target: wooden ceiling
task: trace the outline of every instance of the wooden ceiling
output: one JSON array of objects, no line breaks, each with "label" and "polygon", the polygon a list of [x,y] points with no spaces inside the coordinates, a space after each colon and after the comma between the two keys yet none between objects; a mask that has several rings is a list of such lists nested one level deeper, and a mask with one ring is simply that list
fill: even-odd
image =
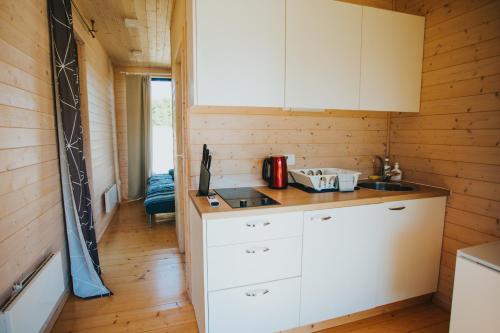
[{"label": "wooden ceiling", "polygon": [[[173,0],[73,0],[89,24],[91,20],[95,20],[96,36],[106,50],[114,64],[122,66],[169,67],[171,63],[170,54],[170,23],[173,4]],[[137,19],[137,27],[125,27],[124,18]],[[77,19],[78,14],[73,12],[73,16]]]}]

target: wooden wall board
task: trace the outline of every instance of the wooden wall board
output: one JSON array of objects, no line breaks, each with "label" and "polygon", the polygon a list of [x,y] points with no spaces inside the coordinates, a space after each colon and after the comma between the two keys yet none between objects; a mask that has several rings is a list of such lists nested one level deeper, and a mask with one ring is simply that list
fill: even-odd
[{"label": "wooden wall board", "polygon": [[92,176],[92,201],[96,234],[99,240],[110,221],[114,212],[106,214],[104,204],[104,192],[117,181],[115,166],[118,162],[115,156],[116,125],[114,117],[115,111],[114,88],[113,84],[114,76],[113,65],[105,50],[98,40],[93,38],[87,31],[78,16],[75,13],[73,22],[76,35],[80,40],[85,53],[85,63],[81,65],[81,70],[85,71],[82,82],[82,93],[86,93],[88,124],[83,124],[89,135],[90,158],[89,172]]},{"label": "wooden wall board", "polygon": [[53,98],[46,1],[6,0],[0,6],[0,69],[0,235],[0,302],[6,298],[10,292],[12,284],[37,265],[49,252],[61,250],[65,256],[65,241],[61,197]]},{"label": "wooden wall board", "polygon": [[421,109],[418,115],[395,114],[391,116],[390,143],[392,159],[400,162],[406,179],[449,188],[451,192],[447,205],[438,293],[435,300],[440,304],[450,308],[451,302],[456,254],[457,249],[500,239],[500,153],[498,146],[500,139],[500,22],[500,2],[489,0],[470,1],[462,0],[445,1],[417,0],[397,0],[397,10],[426,16],[426,22]]},{"label": "wooden wall board", "polygon": [[[7,297],[12,284],[37,265],[47,253],[60,250],[66,256],[62,207],[54,107],[52,91],[52,75],[46,1],[6,0],[0,6],[0,46],[2,50],[0,57],[0,147],[0,301]],[[82,92],[88,91],[88,117],[91,151],[99,165],[88,164],[89,170],[100,181],[93,187],[96,227],[98,234],[102,233],[111,216],[103,212],[102,193],[106,187],[115,182],[113,147],[114,106],[113,97],[113,73],[110,60],[101,45],[87,34],[76,17],[74,21],[76,34],[81,36],[86,48],[85,74],[87,83]]]}]

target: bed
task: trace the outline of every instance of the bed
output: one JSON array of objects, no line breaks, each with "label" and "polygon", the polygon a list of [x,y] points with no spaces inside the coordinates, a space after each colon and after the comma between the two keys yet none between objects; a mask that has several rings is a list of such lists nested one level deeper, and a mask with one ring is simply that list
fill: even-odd
[{"label": "bed", "polygon": [[148,217],[148,222],[151,228],[153,220],[155,214],[166,213],[175,213],[175,196],[174,175],[174,171],[172,168],[167,174],[157,174],[150,177],[147,182],[146,197],[144,203],[145,210]]}]

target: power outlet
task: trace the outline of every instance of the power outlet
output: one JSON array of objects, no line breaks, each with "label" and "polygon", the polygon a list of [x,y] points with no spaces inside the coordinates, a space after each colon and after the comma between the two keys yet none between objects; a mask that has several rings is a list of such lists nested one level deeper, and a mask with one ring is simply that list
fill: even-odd
[{"label": "power outlet", "polygon": [[295,165],[295,154],[285,154],[286,159],[287,161],[287,165]]}]

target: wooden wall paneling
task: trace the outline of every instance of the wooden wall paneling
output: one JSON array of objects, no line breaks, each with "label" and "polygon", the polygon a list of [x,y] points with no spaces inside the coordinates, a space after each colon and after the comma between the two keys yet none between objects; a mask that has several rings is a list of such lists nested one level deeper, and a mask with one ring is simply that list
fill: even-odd
[{"label": "wooden wall paneling", "polygon": [[372,170],[371,158],[375,155],[384,155],[386,149],[387,127],[387,113],[367,112],[358,116],[356,112],[330,111],[323,113],[289,112],[278,109],[197,107],[191,109],[189,125],[191,173],[191,187],[196,187],[201,150],[202,144],[207,143],[213,153],[213,186],[235,186],[239,180],[249,185],[262,185],[260,174],[261,162],[264,157],[271,154],[295,153],[297,164],[289,168],[336,166],[351,169],[360,170],[366,177]]},{"label": "wooden wall paneling", "polygon": [[80,71],[85,70],[82,92],[86,92],[86,96],[88,108],[88,124],[90,139],[90,151],[91,161],[86,166],[91,170],[92,180],[93,207],[96,235],[99,240],[113,216],[114,212],[106,214],[104,204],[104,192],[117,181],[115,147],[115,124],[114,115],[115,111],[114,100],[114,89],[113,84],[114,74],[111,61],[102,45],[87,32],[79,17],[76,14],[73,22],[75,31],[85,46],[85,61]]},{"label": "wooden wall paneling", "polygon": [[473,1],[459,0],[448,1],[412,0],[397,0],[397,9],[409,13],[426,15],[425,48],[423,71],[421,110],[419,114],[409,115],[395,114],[391,117],[390,142],[392,159],[400,162],[406,179],[449,188],[452,192],[447,203],[439,284],[436,301],[450,308],[452,293],[456,251],[461,248],[500,239],[500,153],[497,146],[500,141],[500,19],[499,14],[500,2],[488,0]]},{"label": "wooden wall paneling", "polygon": [[0,46],[3,50],[0,54],[0,155],[0,303],[9,295],[12,284],[37,265],[51,251],[60,251],[66,256],[64,230],[56,140],[54,106],[52,91],[52,80],[46,2],[41,0],[5,0],[0,6]]}]

